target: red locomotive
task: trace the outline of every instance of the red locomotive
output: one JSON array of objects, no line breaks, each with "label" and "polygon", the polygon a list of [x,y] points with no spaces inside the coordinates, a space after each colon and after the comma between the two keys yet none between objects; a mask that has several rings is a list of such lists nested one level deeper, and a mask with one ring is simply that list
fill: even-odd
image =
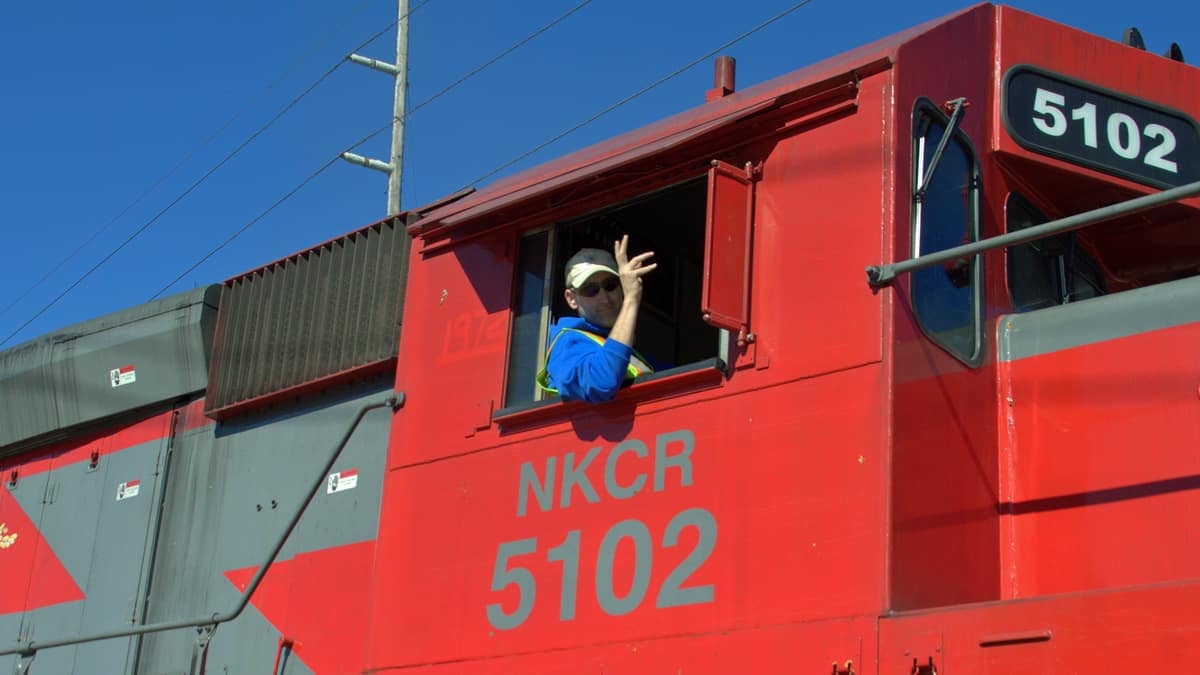
[{"label": "red locomotive", "polygon": [[[1188,516],[1200,507],[1200,166],[1200,70],[1180,62],[1004,7],[981,5],[742,91],[720,80],[704,105],[480,189],[416,209],[203,290],[74,327],[0,354],[5,423],[0,435],[0,573],[17,588],[0,599],[0,664],[40,672],[117,672],[434,673],[812,673],[900,675],[1176,671],[1200,661],[1200,549]],[[561,300],[563,262],[581,246],[607,247],[623,234],[656,256],[638,327],[638,349],[677,366],[639,379],[599,406],[544,397],[534,383]]]}]

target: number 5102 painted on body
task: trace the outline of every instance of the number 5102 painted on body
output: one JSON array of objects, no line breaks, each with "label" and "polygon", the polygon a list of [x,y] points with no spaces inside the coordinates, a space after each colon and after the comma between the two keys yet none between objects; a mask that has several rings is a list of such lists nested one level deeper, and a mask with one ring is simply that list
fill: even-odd
[{"label": "number 5102 painted on body", "polygon": [[[631,519],[615,523],[602,538],[596,562],[595,592],[598,605],[607,615],[618,616],[628,614],[640,605],[648,590],[653,566],[653,547],[649,530],[641,520]],[[667,525],[662,538],[662,547],[675,547],[683,530],[689,526],[698,530],[697,544],[665,579],[657,595],[655,605],[657,609],[712,602],[714,598],[714,586],[710,584],[683,588],[683,584],[707,559],[715,547],[717,531],[716,521],[710,512],[702,508],[690,508],[676,514]],[[489,624],[499,630],[510,630],[522,625],[532,612],[535,604],[537,584],[531,570],[518,566],[508,568],[509,558],[537,552],[537,538],[532,537],[500,544],[495,560],[491,588],[494,593],[516,584],[520,599],[515,610],[506,613],[500,603],[489,604],[486,609]],[[563,563],[558,619],[565,621],[575,619],[581,536],[580,530],[571,530],[561,544],[547,551],[547,561]],[[625,538],[631,539],[634,547],[634,567],[631,588],[624,597],[619,597],[613,586],[614,562],[618,544]]]},{"label": "number 5102 painted on body", "polygon": [[[1147,124],[1143,130],[1133,117],[1123,112],[1113,112],[1107,116],[1105,124],[1105,148],[1120,158],[1135,161],[1142,153],[1142,136],[1159,142],[1148,151],[1143,159],[1143,164],[1173,173],[1178,173],[1177,163],[1167,157],[1176,149],[1177,140],[1173,131],[1167,127],[1156,123]],[[1060,137],[1067,133],[1069,125],[1066,112],[1070,112],[1070,120],[1082,123],[1084,145],[1094,149],[1101,149],[1099,135],[1097,106],[1089,101],[1065,112],[1066,97],[1062,94],[1039,87],[1035,93],[1032,122],[1039,132],[1054,137]]]}]

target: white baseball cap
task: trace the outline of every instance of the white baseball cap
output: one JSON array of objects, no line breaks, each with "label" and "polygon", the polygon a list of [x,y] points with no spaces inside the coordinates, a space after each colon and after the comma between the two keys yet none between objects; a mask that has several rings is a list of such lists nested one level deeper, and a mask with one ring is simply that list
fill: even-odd
[{"label": "white baseball cap", "polygon": [[612,254],[601,249],[589,248],[583,248],[566,262],[565,273],[567,287],[574,289],[580,287],[593,275],[599,272],[604,272],[618,277],[617,264]]}]

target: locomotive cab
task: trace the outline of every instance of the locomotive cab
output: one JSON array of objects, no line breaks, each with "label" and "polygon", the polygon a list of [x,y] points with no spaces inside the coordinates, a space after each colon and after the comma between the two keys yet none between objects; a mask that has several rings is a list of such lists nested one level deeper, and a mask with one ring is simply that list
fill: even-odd
[{"label": "locomotive cab", "polygon": [[[1131,584],[1179,583],[1200,573],[1162,509],[1189,509],[1197,415],[1180,399],[1184,383],[1200,379],[1182,349],[1194,339],[1200,317],[1167,309],[1179,298],[1196,307],[1195,199],[1007,245],[990,241],[1188,182],[1196,160],[1194,103],[1169,82],[1194,81],[1195,69],[1005,8],[980,6],[705,105],[409,216],[414,245],[397,389],[415,392],[393,424],[377,562],[411,574],[376,581],[376,594],[432,605],[452,596],[451,610],[417,618],[377,607],[368,662],[378,669],[462,659],[493,659],[505,669],[546,670],[568,657],[636,671],[639,658],[619,646],[632,642],[691,672],[744,672],[746,659],[717,645],[752,640],[759,664],[799,651],[805,667],[877,662],[880,672],[913,672],[913,657],[980,672],[1004,660],[979,647],[1009,627],[1013,600],[1041,602],[1052,634],[1078,606],[1055,599],[1064,592],[1101,592]],[[653,250],[661,267],[648,277],[637,347],[676,367],[639,380],[599,406],[542,398],[534,384],[555,319],[569,312],[562,302],[562,264],[580,246],[607,248],[624,233],[635,251]],[[864,266],[924,264],[884,285],[864,283]],[[1151,463],[1127,453],[1130,439],[1157,438],[1164,448]],[[1147,563],[1141,550],[1166,547],[1173,555]],[[399,625],[409,638],[389,645],[383,635]],[[1114,372],[1143,381],[1115,387]]]}]

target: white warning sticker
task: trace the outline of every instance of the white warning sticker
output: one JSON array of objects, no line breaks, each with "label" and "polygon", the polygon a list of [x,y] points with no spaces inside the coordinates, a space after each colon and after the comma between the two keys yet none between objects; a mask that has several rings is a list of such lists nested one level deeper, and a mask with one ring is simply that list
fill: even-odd
[{"label": "white warning sticker", "polygon": [[346,490],[354,489],[357,484],[358,472],[356,468],[352,468],[330,474],[327,481],[327,495]]},{"label": "white warning sticker", "polygon": [[116,501],[120,501],[137,496],[140,489],[140,480],[134,479],[119,484],[116,497]]},{"label": "white warning sticker", "polygon": [[136,382],[136,372],[133,364],[129,364],[115,369],[110,370],[110,375],[111,385],[113,388]]}]

